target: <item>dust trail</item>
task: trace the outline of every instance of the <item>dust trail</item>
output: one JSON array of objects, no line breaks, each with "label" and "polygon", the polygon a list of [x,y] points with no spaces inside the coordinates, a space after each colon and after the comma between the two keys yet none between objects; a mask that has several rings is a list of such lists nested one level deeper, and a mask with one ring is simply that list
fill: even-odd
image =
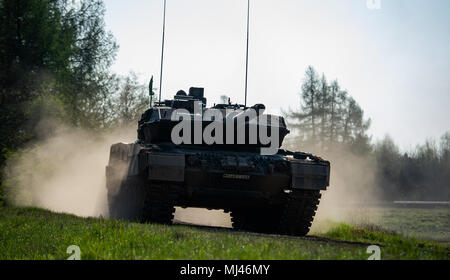
[{"label": "dust trail", "polygon": [[181,208],[176,208],[175,221],[179,221],[187,223],[195,224],[199,225],[219,227],[225,227],[232,228],[230,215],[223,212],[224,211],[202,209],[196,208],[189,208],[185,209]]},{"label": "dust trail", "polygon": [[[8,200],[13,204],[18,206],[35,207],[46,209],[57,212],[68,213],[86,217],[108,216],[105,181],[105,167],[108,163],[110,146],[115,143],[122,142],[133,142],[136,138],[136,128],[132,126],[108,132],[96,132],[65,126],[48,120],[41,122],[37,128],[39,139],[8,160],[6,171],[6,179],[8,187]],[[230,217],[222,211],[211,211],[191,208],[187,209],[177,208],[175,219],[183,222],[211,226],[231,227]]]},{"label": "dust trail", "polygon": [[[378,203],[382,200],[383,195],[378,186],[376,178],[376,161],[369,156],[357,155],[350,150],[344,147],[334,147],[332,151],[324,152],[317,152],[317,154],[331,162],[331,170],[330,187],[324,192],[322,192],[322,198],[311,229],[311,233],[327,231],[337,223],[342,222],[352,224],[371,224],[377,222],[378,216],[372,213],[371,206]],[[301,150],[314,151],[314,148],[302,147]]]},{"label": "dust trail", "polygon": [[40,124],[40,129],[47,132],[39,140],[30,145],[8,160],[6,171],[6,178],[8,189],[8,198],[11,203],[18,206],[26,206],[43,208],[57,212],[69,213],[81,216],[94,216],[107,215],[106,202],[105,173],[105,167],[108,161],[110,144],[122,141],[129,141],[135,139],[136,130],[132,127],[109,132],[100,133],[59,125],[55,128],[52,128],[50,134],[45,128],[46,122]]},{"label": "dust trail", "polygon": [[[6,180],[8,188],[8,200],[17,206],[32,206],[59,212],[71,213],[81,216],[108,216],[106,201],[105,168],[108,161],[110,144],[121,142],[133,142],[136,138],[136,128],[132,126],[108,132],[95,132],[59,125],[49,131],[44,123],[37,128],[42,132],[39,140],[30,145],[8,160],[6,171]],[[335,149],[334,152],[317,153],[332,162],[331,175],[331,187],[324,193],[311,232],[329,230],[329,221],[354,223],[376,223],[372,214],[366,206],[379,200],[381,195],[376,186],[374,161],[369,158],[356,155],[345,149]],[[230,216],[222,211],[210,211],[202,209],[185,209],[177,208],[175,219],[190,223],[200,224],[210,226],[218,226],[231,227]],[[289,147],[294,150],[315,151],[307,147]]]}]

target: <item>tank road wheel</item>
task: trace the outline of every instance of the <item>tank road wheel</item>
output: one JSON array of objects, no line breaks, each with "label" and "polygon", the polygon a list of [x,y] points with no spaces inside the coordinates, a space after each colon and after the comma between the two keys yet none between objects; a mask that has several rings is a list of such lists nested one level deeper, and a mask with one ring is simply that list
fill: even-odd
[{"label": "tank road wheel", "polygon": [[108,190],[108,205],[109,209],[110,217],[116,219],[121,219],[133,221],[139,221],[142,214],[142,208],[144,200],[144,185],[142,181],[137,178],[128,178],[121,183],[120,188],[117,193]]},{"label": "tank road wheel", "polygon": [[308,190],[293,190],[289,195],[281,218],[278,230],[279,234],[284,234],[298,236],[304,236],[308,233],[316,212],[321,196],[320,191]]},{"label": "tank road wheel", "polygon": [[157,184],[151,183],[146,192],[141,219],[141,222],[146,223],[172,224],[174,216],[175,210],[175,206],[177,198],[177,191],[176,187],[169,185],[161,184]]}]

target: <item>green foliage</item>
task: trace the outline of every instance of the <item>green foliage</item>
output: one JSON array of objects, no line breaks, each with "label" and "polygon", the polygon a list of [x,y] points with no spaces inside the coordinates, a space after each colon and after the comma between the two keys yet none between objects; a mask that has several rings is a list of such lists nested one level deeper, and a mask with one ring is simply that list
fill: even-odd
[{"label": "green foliage", "polygon": [[36,125],[44,118],[53,118],[70,123],[71,125],[98,128],[105,124],[108,117],[101,109],[107,105],[108,96],[112,94],[109,84],[111,78],[109,67],[115,58],[117,46],[112,35],[105,30],[104,17],[105,9],[102,0],[82,0],[74,2],[67,0],[0,0],[0,124],[0,168],[2,168],[7,157],[5,151],[15,150],[36,137]]},{"label": "green foliage", "polygon": [[[402,154],[392,139],[388,136],[380,142],[373,145],[370,138],[367,134],[371,121],[364,118],[364,112],[355,100],[346,91],[342,90],[337,80],[328,83],[325,75],[319,76],[313,67],[309,66],[306,71],[302,86],[301,97],[301,109],[297,111],[291,111],[286,114],[291,127],[295,129],[296,135],[294,140],[297,145],[306,147],[325,156],[335,154],[344,151],[376,163],[372,169],[377,179],[377,189],[381,190],[384,198],[391,200],[450,200],[450,133],[445,134],[442,138],[439,146],[432,141],[428,141],[411,152]],[[346,160],[352,156],[344,154],[342,159]],[[338,166],[335,170],[341,171]]]},{"label": "green foliage", "polygon": [[6,188],[2,185],[0,185],[0,208],[4,206],[5,202],[5,192],[4,188]]},{"label": "green foliage", "polygon": [[403,236],[420,238],[430,240],[437,240],[450,242],[450,209],[446,208],[427,209],[413,208],[385,208],[381,209],[373,209],[367,219],[372,221],[376,221],[383,228],[395,231]]},{"label": "green foliage", "polygon": [[432,141],[427,141],[423,144],[416,147],[415,151],[411,151],[407,153],[400,153],[399,149],[390,137],[386,136],[383,140],[376,144],[374,148],[374,153],[377,163],[377,176],[380,185],[386,195],[398,200],[429,200],[446,201],[450,200],[450,166],[448,142],[448,132],[442,138],[440,146]]},{"label": "green foliage", "polygon": [[[0,169],[0,207],[1,207],[7,204],[7,193],[8,187],[5,180],[1,180],[1,179],[4,175],[5,171],[2,167],[2,169]],[[13,151],[6,148],[4,148],[0,151],[0,155],[1,155],[6,159],[8,159],[14,157],[16,154],[16,152],[13,152]]]},{"label": "green foliage", "polygon": [[350,226],[345,224],[341,224],[321,236],[335,239],[356,242],[361,242],[375,244],[381,246],[381,259],[407,259],[411,260],[424,259],[436,259],[445,260],[449,258],[450,248],[447,244],[441,244],[436,242],[426,241],[414,238],[409,238],[403,237],[393,232],[374,225]]},{"label": "green foliage", "polygon": [[370,120],[365,120],[363,111],[354,99],[345,91],[341,90],[339,85],[336,80],[329,84],[324,74],[320,77],[312,66],[309,66],[306,71],[301,90],[301,111],[291,111],[286,114],[291,127],[297,130],[298,136],[296,140],[301,142],[310,147],[314,147],[319,150],[326,151],[331,150],[338,146],[342,145],[356,149],[362,152],[368,152],[370,143],[369,142],[370,138],[366,135],[370,125]]},{"label": "green foliage", "polygon": [[120,78],[119,90],[113,101],[114,114],[114,118],[119,125],[128,125],[137,123],[143,112],[150,107],[149,101],[149,97],[146,86],[140,83],[138,77],[134,72],[130,72],[128,76]]}]

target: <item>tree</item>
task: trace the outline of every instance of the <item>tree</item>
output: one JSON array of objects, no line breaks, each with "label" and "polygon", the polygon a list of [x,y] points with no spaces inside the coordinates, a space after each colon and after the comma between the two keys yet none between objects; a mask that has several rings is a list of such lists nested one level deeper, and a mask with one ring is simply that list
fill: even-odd
[{"label": "tree", "polygon": [[319,126],[320,130],[319,137],[320,146],[322,150],[326,149],[325,145],[329,134],[330,134],[329,130],[329,125],[330,105],[330,97],[329,86],[327,82],[326,78],[323,73],[319,85],[319,91],[317,97],[317,109],[319,117],[320,124]]},{"label": "tree", "polygon": [[93,110],[97,107],[97,103],[101,102],[103,82],[109,80],[108,71],[111,64],[114,60],[118,48],[111,33],[106,31],[104,20],[105,8],[102,0],[86,1],[80,1],[80,7],[77,9],[70,9],[65,12],[65,21],[72,23],[76,31],[76,35],[73,55],[71,59],[73,71],[69,77],[70,82],[67,89],[70,93],[68,96],[71,105],[70,112],[73,124],[95,127],[99,120],[91,118]]},{"label": "tree", "polygon": [[2,54],[0,61],[0,83],[2,90],[2,96],[0,102],[2,108],[12,103],[18,111],[14,118],[18,122],[22,122],[26,117],[23,107],[27,102],[40,94],[39,89],[41,84],[49,78],[56,82],[52,94],[59,95],[60,99],[66,104],[74,124],[83,124],[83,112],[89,112],[101,91],[102,82],[108,69],[115,57],[117,46],[111,33],[106,32],[103,18],[105,11],[103,2],[99,0],[92,1],[82,0],[75,3],[67,0],[2,0],[0,6],[0,30],[2,34],[0,38],[0,50]]},{"label": "tree", "polygon": [[440,151],[444,159],[447,159],[450,155],[450,132],[446,132],[441,138],[440,147]]},{"label": "tree", "polygon": [[129,125],[137,122],[140,117],[144,111],[150,107],[149,98],[147,94],[147,89],[145,85],[139,83],[138,77],[134,72],[130,72],[129,75],[120,79],[119,91],[113,102],[114,104],[114,115],[116,122],[120,125]]},{"label": "tree", "polygon": [[305,76],[301,89],[301,112],[289,111],[287,118],[293,121],[291,126],[299,131],[299,134],[302,141],[306,141],[312,143],[316,143],[317,137],[317,118],[319,117],[318,104],[319,82],[317,74],[313,67],[309,66],[306,71]]},{"label": "tree", "polygon": [[444,193],[442,197],[446,198],[444,197],[450,198],[450,132],[446,132],[441,138],[440,149],[440,160],[441,170],[440,174],[442,174],[442,188],[447,191]]},{"label": "tree", "polygon": [[302,86],[301,103],[301,111],[291,111],[286,114],[291,126],[299,132],[299,140],[314,147],[318,147],[322,151],[330,150],[342,144],[362,152],[366,152],[370,151],[370,137],[366,134],[370,126],[370,120],[364,120],[364,112],[354,99],[345,91],[340,89],[339,83],[335,80],[329,85],[324,73],[319,80],[315,70],[310,65],[306,71]]},{"label": "tree", "polygon": [[340,91],[340,87],[337,80],[334,80],[331,84],[329,90],[329,120],[330,124],[329,129],[330,130],[329,135],[329,142],[332,143],[337,142],[338,127],[341,122],[340,106],[338,97],[341,92]]},{"label": "tree", "polygon": [[399,149],[394,142],[392,138],[387,134],[382,141],[378,143],[375,147],[375,154],[376,160],[378,164],[377,169],[377,175],[378,183],[387,197],[392,197],[403,198],[405,194],[398,188],[399,184],[399,178],[401,170],[401,155]]},{"label": "tree", "polygon": [[110,77],[108,69],[115,57],[117,46],[111,33],[106,32],[103,19],[105,10],[102,0],[89,1],[85,0],[74,1],[64,0],[0,0],[0,124],[0,167],[2,166],[8,153],[15,150],[35,136],[32,122],[37,121],[36,112],[31,110],[38,106],[30,106],[40,100],[52,100],[63,107],[65,118],[74,125],[92,127],[98,127],[103,121],[104,114],[97,113],[105,100],[105,86]]}]

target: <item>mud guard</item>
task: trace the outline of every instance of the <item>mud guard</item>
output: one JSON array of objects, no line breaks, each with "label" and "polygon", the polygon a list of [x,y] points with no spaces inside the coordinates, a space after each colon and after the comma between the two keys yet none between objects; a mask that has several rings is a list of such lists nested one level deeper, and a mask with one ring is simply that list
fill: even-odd
[{"label": "mud guard", "polygon": [[184,154],[153,154],[148,157],[149,161],[149,167],[148,178],[151,180],[163,181],[176,182],[184,182],[185,178],[185,158]]},{"label": "mud guard", "polygon": [[119,143],[111,146],[109,166],[116,166],[118,161],[128,165],[128,169],[127,176],[137,176],[142,170],[139,164],[139,154],[143,148],[141,145],[134,143],[130,144],[126,143]]},{"label": "mud guard", "polygon": [[326,190],[329,185],[330,167],[325,165],[311,164],[299,163],[291,162],[292,182],[292,188],[302,190]]}]

